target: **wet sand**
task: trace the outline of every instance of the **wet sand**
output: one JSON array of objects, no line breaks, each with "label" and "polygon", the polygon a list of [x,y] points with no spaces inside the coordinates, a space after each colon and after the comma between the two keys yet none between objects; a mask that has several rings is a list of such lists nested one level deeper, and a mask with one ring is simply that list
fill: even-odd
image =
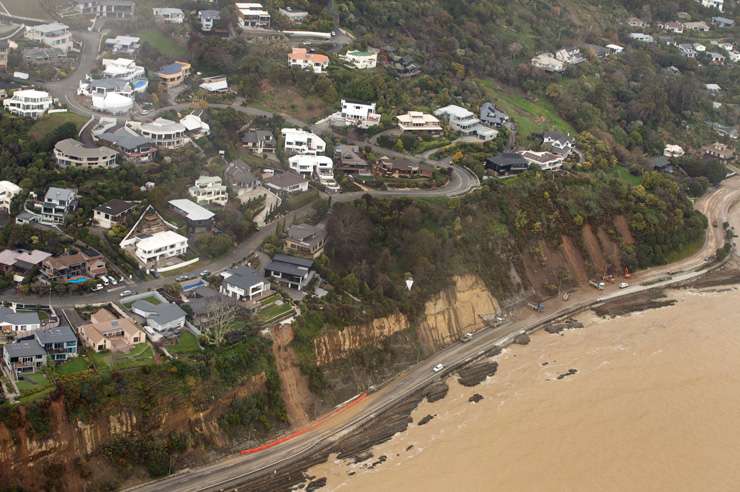
[{"label": "wet sand", "polygon": [[[413,423],[407,431],[372,449],[374,457],[359,464],[332,459],[309,470],[313,477],[328,477],[326,490],[373,490],[636,491],[740,490],[740,344],[740,289],[721,292],[671,291],[667,295],[680,301],[675,305],[605,320],[589,312],[579,317],[585,328],[564,331],[561,335],[537,333],[527,347],[513,346],[494,359],[500,363],[497,374],[474,388],[462,387],[454,376],[449,379],[450,391],[445,399],[432,403],[423,402],[413,413],[414,423],[431,414],[433,418],[422,426]],[[484,397],[477,404],[468,401],[475,393]]]}]

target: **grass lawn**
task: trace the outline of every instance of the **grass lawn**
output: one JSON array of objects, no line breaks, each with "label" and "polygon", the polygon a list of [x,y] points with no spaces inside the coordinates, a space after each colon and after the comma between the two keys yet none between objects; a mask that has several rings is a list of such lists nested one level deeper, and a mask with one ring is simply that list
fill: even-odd
[{"label": "grass lawn", "polygon": [[77,357],[69,360],[60,365],[56,366],[56,371],[61,375],[68,375],[77,373],[82,372],[88,369],[90,362],[87,358],[82,356]]},{"label": "grass lawn", "polygon": [[611,168],[608,173],[629,184],[633,186],[637,186],[641,183],[642,179],[640,176],[635,176],[630,173],[628,169],[620,165],[618,165]]},{"label": "grass lawn", "polygon": [[332,109],[327,107],[326,103],[321,100],[318,96],[311,95],[305,96],[301,95],[297,90],[289,86],[274,86],[266,89],[254,100],[249,100],[249,104],[265,110],[287,114],[299,120],[306,122],[315,121],[331,113]]},{"label": "grass lawn", "polygon": [[277,304],[272,304],[264,308],[259,311],[259,317],[263,322],[267,322],[280,317],[292,311],[293,309],[289,303],[285,303],[281,305]]},{"label": "grass lawn", "polygon": [[177,43],[170,37],[160,31],[153,29],[148,29],[146,30],[140,31],[136,34],[141,38],[142,42],[146,42],[153,46],[161,53],[166,56],[174,58],[183,57],[188,53],[185,48]]},{"label": "grass lawn", "polygon": [[33,374],[25,374],[23,380],[17,382],[18,389],[20,390],[22,396],[28,396],[44,390],[52,388],[53,386],[44,373],[35,373]]},{"label": "grass lawn", "polygon": [[308,191],[296,194],[293,194],[288,197],[286,207],[287,205],[288,210],[295,210],[301,208],[319,198],[319,194],[317,190],[313,189],[309,189]]},{"label": "grass lawn", "polygon": [[69,112],[64,113],[54,113],[45,116],[32,125],[30,132],[31,137],[38,140],[47,135],[60,126],[68,122],[71,122],[75,124],[78,130],[88,121],[85,117]]},{"label": "grass lawn", "polygon": [[[160,300],[153,296],[151,296],[141,299],[137,299],[139,300],[146,301],[152,304],[152,305],[156,305],[161,304]],[[130,308],[133,303],[134,302],[130,302],[125,304],[126,308]],[[178,274],[182,273],[181,270]]]},{"label": "grass lawn", "polygon": [[509,114],[517,126],[518,133],[523,139],[533,133],[540,133],[550,130],[558,130],[565,133],[576,134],[575,129],[558,115],[552,104],[542,98],[537,101],[532,101],[517,93],[512,89],[505,89],[499,86],[495,82],[488,80],[479,80],[487,95],[496,105]]},{"label": "grass lawn", "polygon": [[274,293],[264,298],[259,301],[259,305],[262,307],[266,307],[269,305],[271,305],[276,301],[281,298],[279,294],[278,293]]},{"label": "grass lawn", "polygon": [[168,347],[168,351],[173,354],[181,354],[194,353],[200,351],[199,346],[198,339],[191,333],[187,331],[183,331],[179,336],[177,342],[174,346]]},{"label": "grass lawn", "polygon": [[112,369],[124,369],[154,364],[153,349],[148,343],[140,343],[133,347],[130,352],[126,353],[112,352],[98,353],[90,354],[98,370],[104,371]]}]

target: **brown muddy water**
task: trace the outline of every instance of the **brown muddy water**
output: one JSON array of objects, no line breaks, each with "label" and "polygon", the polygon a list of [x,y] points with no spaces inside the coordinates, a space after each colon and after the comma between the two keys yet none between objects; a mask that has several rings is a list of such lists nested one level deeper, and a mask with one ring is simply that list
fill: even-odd
[{"label": "brown muddy water", "polygon": [[[670,291],[668,297],[679,299],[675,305],[605,320],[589,312],[577,318],[586,326],[556,335],[539,332],[527,347],[513,346],[495,358],[500,364],[497,374],[475,387],[465,388],[449,377],[450,391],[445,399],[432,403],[423,402],[413,413],[414,422],[407,431],[372,449],[374,457],[359,464],[334,458],[309,470],[312,476],[328,478],[325,490],[370,491],[384,490],[463,491],[740,491],[740,290],[732,289],[712,292]],[[475,404],[468,400],[477,393],[484,398]],[[428,415],[433,417],[423,425],[417,424]]]}]

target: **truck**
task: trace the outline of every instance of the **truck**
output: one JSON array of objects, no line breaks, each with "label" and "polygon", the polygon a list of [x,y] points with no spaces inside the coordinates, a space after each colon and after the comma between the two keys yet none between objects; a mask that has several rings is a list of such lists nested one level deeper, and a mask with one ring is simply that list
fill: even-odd
[{"label": "truck", "polygon": [[537,312],[544,312],[544,304],[542,303],[528,303],[528,306],[532,309]]},{"label": "truck", "polygon": [[595,288],[599,290],[601,290],[605,289],[605,283],[602,281],[593,280],[589,280],[589,284]]}]

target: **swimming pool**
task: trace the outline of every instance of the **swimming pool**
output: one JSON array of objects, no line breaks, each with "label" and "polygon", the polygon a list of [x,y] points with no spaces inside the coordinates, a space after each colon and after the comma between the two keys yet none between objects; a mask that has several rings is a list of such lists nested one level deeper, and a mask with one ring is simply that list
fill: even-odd
[{"label": "swimming pool", "polygon": [[74,277],[67,279],[67,283],[77,284],[81,284],[85,283],[90,280],[89,278],[82,276],[77,276],[79,277]]}]

